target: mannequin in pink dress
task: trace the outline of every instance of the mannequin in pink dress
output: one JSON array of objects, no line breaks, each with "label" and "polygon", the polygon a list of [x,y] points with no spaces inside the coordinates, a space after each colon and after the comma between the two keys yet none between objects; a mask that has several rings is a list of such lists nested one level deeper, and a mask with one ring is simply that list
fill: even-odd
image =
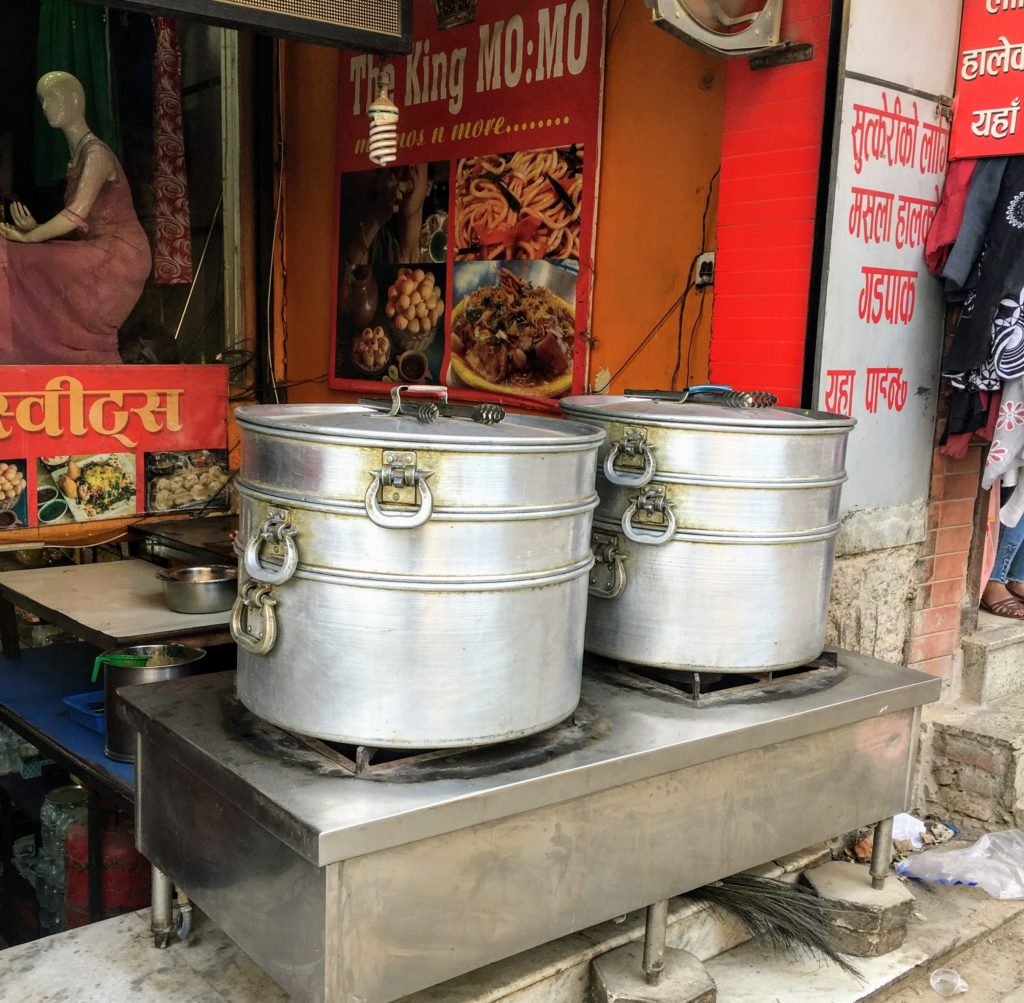
[{"label": "mannequin in pink dress", "polygon": [[48,124],[64,132],[70,152],[64,210],[40,225],[20,202],[12,206],[13,225],[0,223],[0,364],[119,364],[117,332],[139,299],[152,264],[148,241],[135,213],[130,191],[120,164],[110,148],[91,133],[86,122],[84,93],[78,79],[64,72],[51,72],[40,78],[36,89]]}]

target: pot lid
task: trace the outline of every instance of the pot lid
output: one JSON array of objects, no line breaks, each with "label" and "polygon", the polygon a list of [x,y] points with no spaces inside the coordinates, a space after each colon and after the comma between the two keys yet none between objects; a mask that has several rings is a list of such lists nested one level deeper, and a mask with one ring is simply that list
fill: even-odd
[{"label": "pot lid", "polygon": [[549,446],[554,447],[600,443],[605,434],[592,426],[550,417],[506,414],[502,408],[494,404],[457,406],[448,404],[446,388],[430,387],[431,397],[403,396],[409,388],[395,387],[390,401],[354,404],[284,405],[245,406],[238,409],[236,415],[241,426],[273,432],[283,436],[330,438],[341,440],[370,440],[414,444],[470,443],[499,446]]},{"label": "pot lid", "polygon": [[595,394],[569,397],[560,401],[561,410],[567,415],[593,420],[633,422],[686,427],[730,427],[784,432],[793,431],[805,432],[850,429],[857,423],[853,418],[821,411],[774,406],[774,396],[769,394],[736,392],[726,386],[692,387],[682,392],[658,391],[627,391],[625,395],[615,396]]}]

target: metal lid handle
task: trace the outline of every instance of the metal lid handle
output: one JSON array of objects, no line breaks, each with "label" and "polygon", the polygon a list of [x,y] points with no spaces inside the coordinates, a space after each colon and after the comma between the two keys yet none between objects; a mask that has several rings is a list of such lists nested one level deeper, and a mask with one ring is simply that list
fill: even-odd
[{"label": "metal lid handle", "polygon": [[682,391],[648,390],[626,389],[624,395],[635,397],[678,403],[713,403],[728,407],[743,408],[765,408],[774,406],[778,399],[776,395],[766,391],[738,391],[727,385],[706,384],[691,386]]},{"label": "metal lid handle", "polygon": [[[414,418],[422,424],[433,424],[439,417],[456,418],[467,418],[484,425],[497,424],[505,418],[505,411],[500,405],[492,403],[482,403],[471,406],[452,405],[448,401],[448,387],[429,385],[397,385],[390,390],[390,401],[370,397],[359,399],[360,404],[371,408],[388,417],[406,416]],[[440,404],[433,401],[421,402],[404,402],[401,396],[403,392],[413,394],[419,393],[441,398]]]},{"label": "metal lid handle", "polygon": [[440,397],[446,405],[448,401],[448,388],[444,386],[424,385],[395,385],[390,392],[392,405],[388,416],[397,416],[401,411],[402,404],[401,399],[401,393],[423,394]]}]

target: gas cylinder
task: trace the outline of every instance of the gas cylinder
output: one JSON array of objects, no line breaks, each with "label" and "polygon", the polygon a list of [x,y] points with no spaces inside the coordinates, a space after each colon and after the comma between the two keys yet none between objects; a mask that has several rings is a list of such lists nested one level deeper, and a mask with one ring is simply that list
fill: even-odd
[{"label": "gas cylinder", "polygon": [[[147,907],[150,903],[151,870],[149,863],[135,848],[133,821],[121,812],[103,812],[100,836],[101,866],[101,919]],[[72,824],[65,837],[65,901],[68,929],[90,923],[89,894],[88,829],[85,819]]]}]

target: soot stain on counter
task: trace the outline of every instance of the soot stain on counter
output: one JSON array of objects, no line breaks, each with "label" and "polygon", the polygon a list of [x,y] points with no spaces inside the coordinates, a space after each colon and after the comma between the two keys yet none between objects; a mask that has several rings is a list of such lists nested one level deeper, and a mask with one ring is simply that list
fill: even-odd
[{"label": "soot stain on counter", "polygon": [[[573,714],[562,722],[538,734],[491,745],[445,751],[402,749],[377,749],[369,770],[358,775],[309,747],[302,739],[261,719],[247,710],[233,693],[221,695],[223,728],[230,739],[244,745],[249,751],[280,764],[345,781],[366,781],[384,783],[416,783],[477,778],[539,766],[568,753],[579,750],[608,734],[608,723],[585,703],[581,703]],[[355,762],[356,747],[324,741],[325,746]]]}]

